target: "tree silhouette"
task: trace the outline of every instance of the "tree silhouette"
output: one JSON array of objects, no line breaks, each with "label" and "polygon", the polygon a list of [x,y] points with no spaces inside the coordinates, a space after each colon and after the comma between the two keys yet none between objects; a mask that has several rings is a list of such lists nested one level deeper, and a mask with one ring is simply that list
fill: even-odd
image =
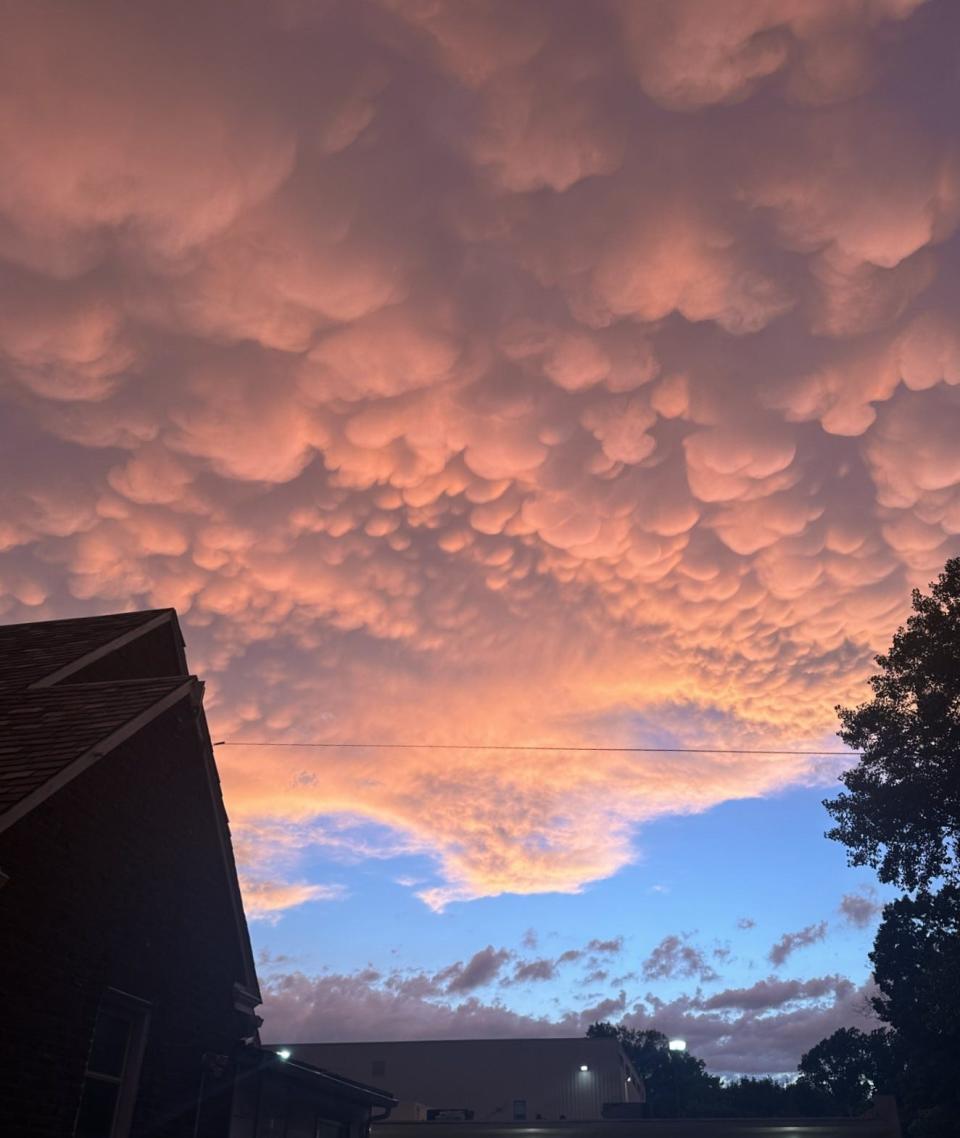
[{"label": "tree silhouette", "polygon": [[890,1089],[895,1067],[893,1036],[890,1032],[880,1029],[867,1033],[855,1028],[841,1028],[806,1052],[800,1060],[799,1069],[806,1080],[813,1088],[830,1095],[840,1112],[849,1116],[863,1113],[875,1093],[879,1090]]},{"label": "tree silhouette", "polygon": [[906,1063],[899,1085],[907,1116],[916,1120],[908,1133],[919,1135],[955,1134],[960,1108],[960,887],[949,885],[936,894],[921,892],[916,898],[904,897],[886,906],[871,957],[880,994],[872,1001],[879,1016],[896,1030],[899,1051]]},{"label": "tree silhouette", "polygon": [[895,635],[888,653],[875,658],[880,670],[870,681],[874,698],[854,709],[838,708],[843,742],[862,753],[859,763],[841,777],[847,792],[823,803],[837,824],[826,835],[846,845],[851,864],[875,867],[881,880],[911,891],[941,880],[960,881],[960,591],[960,558],[950,559],[928,597],[915,590],[912,596],[913,614]]},{"label": "tree silhouette", "polygon": [[587,1037],[616,1037],[645,1084],[648,1115],[655,1118],[708,1116],[720,1112],[721,1080],[708,1074],[704,1062],[685,1051],[670,1051],[668,1037],[659,1031],[635,1029],[606,1022],[592,1024],[587,1030]]},{"label": "tree silhouette", "polygon": [[871,957],[880,994],[872,1002],[881,1019],[895,1029],[895,1050],[903,1066],[896,1083],[911,1137],[955,1135],[960,1109],[960,1033],[955,1022],[960,1002],[960,557],[949,560],[928,595],[913,591],[913,613],[894,636],[889,653],[876,657],[880,671],[870,680],[874,698],[854,709],[838,708],[843,742],[862,752],[858,765],[841,776],[846,792],[824,803],[836,824],[826,835],[845,844],[851,864],[875,867],[880,879],[913,893],[886,906]]}]

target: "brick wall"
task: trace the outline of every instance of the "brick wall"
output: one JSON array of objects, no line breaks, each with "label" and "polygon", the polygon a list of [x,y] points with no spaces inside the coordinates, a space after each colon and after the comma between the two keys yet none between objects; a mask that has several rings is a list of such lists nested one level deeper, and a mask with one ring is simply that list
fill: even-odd
[{"label": "brick wall", "polygon": [[[185,699],[0,836],[0,866],[10,879],[0,892],[0,1134],[62,1137],[72,1134],[87,1050],[100,997],[108,985],[151,1002],[152,1012],[133,1130],[134,1135],[192,1136],[202,1052],[232,1053],[238,1027],[232,1005],[232,984],[245,978],[193,707]],[[227,1095],[220,1095],[203,1111],[199,1134],[212,1137],[226,1134]]]}]

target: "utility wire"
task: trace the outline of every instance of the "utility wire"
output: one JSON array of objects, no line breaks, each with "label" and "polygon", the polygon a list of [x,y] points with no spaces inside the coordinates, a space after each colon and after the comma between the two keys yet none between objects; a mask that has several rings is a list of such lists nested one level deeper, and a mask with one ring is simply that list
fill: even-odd
[{"label": "utility wire", "polygon": [[233,746],[288,747],[326,749],[346,748],[367,749],[411,749],[457,751],[500,751],[596,753],[600,752],[623,753],[669,753],[801,756],[818,757],[858,757],[860,752],[816,750],[754,749],[709,747],[599,746],[532,745],[526,744],[458,744],[395,742],[309,742],[220,740],[213,746]]}]

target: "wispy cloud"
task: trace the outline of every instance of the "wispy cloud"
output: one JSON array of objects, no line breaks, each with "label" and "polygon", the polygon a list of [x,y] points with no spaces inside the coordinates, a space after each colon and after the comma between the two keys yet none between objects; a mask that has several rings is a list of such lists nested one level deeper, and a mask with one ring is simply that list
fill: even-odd
[{"label": "wispy cloud", "polygon": [[309,902],[339,900],[347,895],[346,887],[338,884],[317,884],[257,879],[243,876],[240,881],[247,918],[251,920],[262,920],[275,924],[286,911]]},{"label": "wispy cloud", "polygon": [[859,928],[865,928],[871,925],[884,908],[882,902],[878,901],[873,890],[864,890],[859,892],[844,894],[837,909],[849,923]]},{"label": "wispy cloud", "polygon": [[703,981],[717,980],[717,973],[710,965],[704,952],[700,949],[688,943],[686,935],[671,934],[663,938],[644,961],[642,967],[643,977],[648,980],[697,978]]},{"label": "wispy cloud", "polygon": [[771,948],[768,954],[768,958],[775,967],[780,967],[796,950],[806,947],[823,940],[827,934],[828,926],[827,921],[822,921],[816,924],[812,924],[797,931],[784,933]]}]

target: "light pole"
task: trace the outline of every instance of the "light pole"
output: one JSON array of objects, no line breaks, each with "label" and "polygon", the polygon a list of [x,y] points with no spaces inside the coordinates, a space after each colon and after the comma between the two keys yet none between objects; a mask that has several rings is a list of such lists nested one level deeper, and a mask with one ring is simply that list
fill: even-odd
[{"label": "light pole", "polygon": [[675,1117],[681,1117],[681,1111],[679,1077],[680,1077],[679,1064],[680,1060],[676,1058],[674,1053],[682,1053],[686,1051],[686,1041],[680,1038],[673,1038],[668,1041],[668,1049],[670,1053],[670,1062],[675,1110]]}]

